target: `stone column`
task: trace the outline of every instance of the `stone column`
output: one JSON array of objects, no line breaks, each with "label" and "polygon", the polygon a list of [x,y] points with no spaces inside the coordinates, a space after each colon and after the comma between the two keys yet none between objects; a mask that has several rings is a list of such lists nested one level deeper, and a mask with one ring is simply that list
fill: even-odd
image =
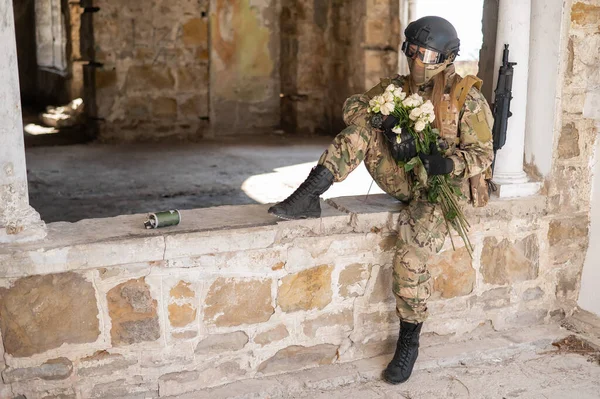
[{"label": "stone column", "polygon": [[0,66],[0,130],[0,243],[40,239],[45,236],[45,224],[41,221],[38,213],[29,206],[21,109],[13,9],[12,0],[0,0]]},{"label": "stone column", "polygon": [[508,61],[517,62],[514,70],[513,85],[513,98],[511,104],[512,115],[508,122],[507,140],[502,149],[497,152],[496,157],[494,175],[494,182],[499,185],[499,197],[515,197],[531,195],[539,190],[539,185],[528,184],[528,178],[523,169],[528,79],[531,0],[500,0],[499,4],[495,62],[494,82],[497,82],[498,71],[502,61],[502,57],[505,44],[509,44],[510,55]]}]

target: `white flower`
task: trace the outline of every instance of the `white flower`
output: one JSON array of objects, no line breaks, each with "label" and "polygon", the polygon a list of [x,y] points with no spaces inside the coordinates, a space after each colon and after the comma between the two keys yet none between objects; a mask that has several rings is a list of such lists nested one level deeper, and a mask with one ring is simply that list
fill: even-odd
[{"label": "white flower", "polygon": [[413,98],[413,99],[418,105],[419,106],[423,104],[424,102],[423,98],[418,94],[416,93],[410,96]]},{"label": "white flower", "polygon": [[381,96],[384,98],[385,102],[393,102],[394,100],[394,96],[392,92],[388,91],[387,91]]},{"label": "white flower", "polygon": [[423,100],[422,97],[415,93],[415,94],[412,95],[406,98],[402,103],[405,107],[410,108],[417,107],[423,104]]},{"label": "white flower", "polygon": [[424,130],[426,125],[425,121],[419,120],[415,123],[415,125],[414,127],[416,132],[420,132]]},{"label": "white flower", "polygon": [[386,91],[387,92],[393,92],[397,89],[395,85],[393,84],[391,84],[387,86]]},{"label": "white flower", "polygon": [[434,114],[434,106],[430,100],[427,100],[421,107],[421,108],[423,111],[423,113],[430,114]]},{"label": "white flower", "polygon": [[385,102],[383,96],[375,96],[374,98],[369,101],[369,105],[372,112],[376,113],[380,112],[381,105],[382,106]]},{"label": "white flower", "polygon": [[381,106],[380,109],[381,114],[386,115],[388,115],[394,110],[395,106],[393,102],[391,103],[387,102]]},{"label": "white flower", "polygon": [[402,142],[401,136],[398,134],[396,137],[396,143],[399,144]]},{"label": "white flower", "polygon": [[406,93],[401,90],[403,89],[400,88],[398,88],[393,91],[393,96],[401,101],[405,99],[406,97]]},{"label": "white flower", "polygon": [[422,111],[421,107],[416,107],[410,112],[409,117],[411,120],[416,121],[423,113],[423,109]]},{"label": "white flower", "polygon": [[397,134],[401,134],[402,130],[402,128],[398,125],[392,128],[392,132],[396,133]]},{"label": "white flower", "polygon": [[427,123],[433,122],[435,119],[435,114],[427,114],[423,113],[419,118],[419,120],[421,120]]}]

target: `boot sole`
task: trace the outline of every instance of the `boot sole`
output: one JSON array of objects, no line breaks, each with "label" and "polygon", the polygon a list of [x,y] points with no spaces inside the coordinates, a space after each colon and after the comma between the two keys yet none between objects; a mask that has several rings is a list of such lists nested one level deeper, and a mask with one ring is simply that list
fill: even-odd
[{"label": "boot sole", "polygon": [[281,219],[290,221],[293,220],[299,220],[308,219],[319,218],[321,214],[312,216],[313,215],[304,215],[297,217],[289,217],[285,215],[281,215],[273,212],[268,212],[268,213]]},{"label": "boot sole", "polygon": [[389,379],[385,376],[385,372],[383,372],[382,375],[382,380],[389,384],[394,385],[398,385],[403,383],[409,380],[408,379],[408,378],[404,380],[400,381],[394,381]]}]

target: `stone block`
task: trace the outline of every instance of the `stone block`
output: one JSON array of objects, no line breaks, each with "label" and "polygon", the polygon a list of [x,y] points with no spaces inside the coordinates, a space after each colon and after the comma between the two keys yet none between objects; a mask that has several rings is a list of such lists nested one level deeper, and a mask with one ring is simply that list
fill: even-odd
[{"label": "stone block", "polygon": [[201,95],[195,95],[184,100],[181,100],[179,108],[179,112],[180,116],[189,119],[193,119],[204,116],[208,116],[208,93]]},{"label": "stone block", "polygon": [[303,324],[303,330],[305,335],[312,338],[315,338],[322,335],[323,328],[333,328],[339,331],[345,332],[353,330],[354,323],[353,312],[351,308],[337,313],[326,314],[310,320],[306,320]]},{"label": "stone block", "polygon": [[175,339],[182,340],[187,340],[195,338],[198,334],[197,331],[193,331],[189,330],[191,331],[176,332],[172,333],[172,337]]},{"label": "stone block", "polygon": [[[140,361],[140,366],[143,373],[147,372],[143,369],[154,369],[163,368],[175,365],[180,372],[185,364],[186,365],[193,363],[194,357],[194,347],[195,343],[186,341],[178,341],[173,343],[165,348],[155,349],[148,349],[139,353]],[[149,370],[150,375],[154,375],[155,370]]]},{"label": "stone block", "polygon": [[531,301],[536,300],[543,297],[544,293],[544,291],[539,287],[532,287],[534,288],[530,288],[523,292],[521,296],[524,301]]},{"label": "stone block", "polygon": [[3,379],[5,383],[11,383],[19,381],[35,379],[52,380],[63,380],[67,378],[72,374],[73,366],[72,362],[68,358],[60,357],[62,358],[52,359],[47,361],[40,366],[27,368],[8,368],[2,372]]},{"label": "stone block", "polygon": [[510,287],[500,287],[493,289],[489,290],[476,297],[469,298],[469,307],[473,307],[479,305],[485,310],[507,307],[510,303]]},{"label": "stone block", "polygon": [[64,344],[78,344],[95,342],[100,335],[97,303],[93,285],[79,274],[69,272],[66,273],[27,277],[16,280],[11,288],[0,288],[0,325],[6,353],[16,357],[26,357],[59,347]]},{"label": "stone block", "polygon": [[129,119],[138,120],[152,119],[152,103],[146,97],[140,96],[131,96],[125,100],[125,118]]},{"label": "stone block", "polygon": [[574,123],[567,123],[562,129],[559,140],[558,147],[558,153],[559,157],[565,159],[569,159],[574,157],[579,156],[580,152],[579,145],[579,132]]},{"label": "stone block", "polygon": [[175,299],[194,298],[196,293],[189,287],[191,283],[181,280],[177,285],[173,287],[170,291],[170,296]]},{"label": "stone block", "polygon": [[206,323],[213,324],[220,327],[235,326],[245,324],[254,324],[268,321],[274,311],[272,303],[271,286],[272,282],[270,279],[262,280],[243,280],[232,278],[221,278],[215,280],[210,288],[205,301],[204,319]]},{"label": "stone block", "polygon": [[208,93],[209,82],[208,77],[208,64],[204,65],[191,67],[192,66],[183,66],[177,69],[176,68],[177,85],[177,89],[184,92],[189,91],[195,91],[193,92],[202,91]]},{"label": "stone block", "polygon": [[241,369],[240,365],[235,362],[226,362],[214,367],[210,367],[200,370],[177,372],[166,374],[159,378],[159,396],[172,396],[195,391],[201,390],[205,388],[218,385],[238,379],[247,372]]},{"label": "stone block", "polygon": [[334,266],[328,265],[321,265],[283,278],[279,291],[277,302],[284,312],[292,312],[300,310],[322,309],[330,303],[332,299],[331,274]]},{"label": "stone block", "polygon": [[138,363],[137,359],[133,358],[126,358],[122,355],[118,354],[111,354],[106,351],[98,351],[92,356],[81,359],[79,366],[77,368],[77,375],[83,377],[87,377],[109,375],[115,372],[123,370]]},{"label": "stone block", "polygon": [[533,234],[521,240],[512,241],[507,239],[500,241],[495,237],[486,237],[484,241],[484,246],[481,257],[481,270],[485,283],[501,285],[522,281],[534,279],[537,277],[539,264],[539,249],[537,237]]},{"label": "stone block", "polygon": [[195,307],[189,304],[177,305],[179,304],[169,304],[168,308],[169,316],[169,320],[172,327],[184,327],[195,321],[197,312]]},{"label": "stone block", "polygon": [[177,100],[173,98],[167,97],[159,97],[152,100],[152,118],[176,118],[178,110],[177,105]]},{"label": "stone block", "polygon": [[294,371],[309,367],[314,367],[333,363],[337,356],[338,346],[329,344],[322,344],[310,347],[300,346],[290,346],[280,350],[272,357],[262,362],[257,370],[265,374]]},{"label": "stone block", "polygon": [[441,254],[432,261],[428,266],[434,280],[434,292],[431,299],[436,299],[440,297],[446,299],[470,294],[475,286],[476,274],[475,270],[472,265],[472,261],[466,248],[464,247],[455,250],[449,250]]},{"label": "stone block", "polygon": [[589,227],[589,220],[587,216],[580,216],[572,218],[552,220],[549,225],[548,236],[549,245],[559,245],[568,244],[574,240],[586,238],[588,237]]},{"label": "stone block", "polygon": [[280,341],[284,339],[289,336],[289,332],[285,325],[282,324],[273,329],[257,334],[254,338],[254,342],[262,346],[264,346],[274,342]]},{"label": "stone block", "polygon": [[182,28],[182,34],[181,39],[185,46],[203,46],[208,47],[208,23],[207,19],[199,18],[193,18],[183,23]]},{"label": "stone block", "polygon": [[373,327],[377,327],[379,329],[385,329],[392,326],[399,327],[399,319],[397,314],[395,310],[391,311],[379,311],[368,313],[364,313],[359,315],[359,324],[364,327],[365,325],[367,331],[373,329]]},{"label": "stone block", "polygon": [[340,273],[339,278],[339,293],[341,297],[348,298],[361,296],[364,294],[367,282],[370,274],[371,265],[355,263],[345,267]]},{"label": "stone block", "polygon": [[577,2],[572,5],[571,11],[571,20],[573,24],[582,26],[591,25],[597,25],[600,18],[600,6],[591,4],[587,4],[583,2]]},{"label": "stone block", "polygon": [[248,229],[236,231],[203,232],[193,233],[188,233],[166,236],[165,241],[166,249],[163,258],[168,259],[197,256],[207,254],[214,254],[224,252],[232,252],[243,251],[253,249],[266,248],[274,243],[276,233],[275,229]]},{"label": "stone block", "polygon": [[195,353],[198,355],[210,355],[241,350],[249,341],[248,335],[242,331],[235,331],[237,332],[215,335],[211,335],[199,342],[195,349]]},{"label": "stone block", "polygon": [[122,346],[147,341],[156,341],[160,336],[160,329],[157,312],[157,301],[152,298],[149,288],[144,278],[134,280],[130,280],[111,289],[107,294],[108,309],[112,324],[111,333],[112,346]]},{"label": "stone block", "polygon": [[146,65],[140,66],[132,66],[128,69],[125,84],[125,90],[130,91],[148,91],[173,89],[175,85],[175,79],[169,67],[162,65],[156,65],[154,66]]},{"label": "stone block", "polygon": [[395,300],[392,290],[393,275],[393,271],[391,267],[386,267],[380,266],[373,288],[372,292],[369,298],[369,303],[378,303],[380,302],[393,303]]},{"label": "stone block", "polygon": [[156,380],[152,382],[144,381],[143,376],[136,376],[130,380],[120,379],[108,382],[104,382],[94,385],[89,394],[85,393],[80,396],[95,399],[113,399],[120,398],[135,399],[154,398],[158,397],[157,386]]},{"label": "stone block", "polygon": [[97,68],[95,77],[96,85],[96,89],[99,90],[103,89],[116,88],[117,80],[117,72],[115,68],[107,69]]}]

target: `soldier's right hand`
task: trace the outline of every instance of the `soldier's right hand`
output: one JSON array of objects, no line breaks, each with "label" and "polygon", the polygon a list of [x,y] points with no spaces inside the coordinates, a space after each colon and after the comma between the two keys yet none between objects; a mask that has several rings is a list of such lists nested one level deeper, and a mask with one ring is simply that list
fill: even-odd
[{"label": "soldier's right hand", "polygon": [[413,136],[404,129],[399,135],[394,134],[394,139],[391,143],[391,153],[393,157],[396,161],[407,162],[413,158],[417,156],[417,152],[415,140]]}]

